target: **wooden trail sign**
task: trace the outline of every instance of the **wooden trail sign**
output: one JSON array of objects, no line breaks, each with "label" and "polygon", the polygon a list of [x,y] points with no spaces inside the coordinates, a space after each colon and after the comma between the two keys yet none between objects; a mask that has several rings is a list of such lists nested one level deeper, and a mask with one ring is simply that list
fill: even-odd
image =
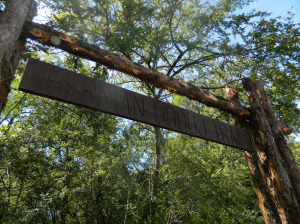
[{"label": "wooden trail sign", "polygon": [[145,123],[192,136],[248,151],[252,152],[253,148],[251,138],[248,131],[238,127],[230,125],[173,105],[115,86],[102,81],[43,62],[33,59],[29,59],[20,84],[19,89],[26,92],[91,109]]}]

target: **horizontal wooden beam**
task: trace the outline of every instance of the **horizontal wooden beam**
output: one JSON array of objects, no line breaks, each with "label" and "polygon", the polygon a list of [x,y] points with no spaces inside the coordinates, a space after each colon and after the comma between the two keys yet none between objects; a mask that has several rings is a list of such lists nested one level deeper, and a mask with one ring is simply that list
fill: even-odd
[{"label": "horizontal wooden beam", "polygon": [[140,79],[142,81],[152,84],[157,87],[165,89],[170,92],[179,94],[200,102],[208,106],[216,108],[242,117],[246,117],[250,115],[249,109],[235,104],[229,101],[204,90],[200,88],[184,82],[184,81],[172,78],[143,66],[132,61],[123,56],[112,53],[93,45],[88,44],[59,32],[48,26],[31,22],[27,22],[24,26],[22,36],[36,40],[45,45],[52,46],[63,50],[71,54],[94,61],[111,69],[119,71]]},{"label": "horizontal wooden beam", "polygon": [[[40,42],[41,44],[54,47],[65,51],[71,54],[96,62],[109,68],[132,76],[142,81],[153,85],[159,88],[163,88],[172,93],[176,93],[180,95],[188,97],[188,98],[199,102],[207,106],[216,108],[223,111],[230,113],[244,119],[252,117],[250,109],[211,93],[178,79],[172,78],[144,66],[136,63],[123,56],[102,49],[97,46],[89,44],[71,37],[48,26],[31,22],[26,22],[23,28],[21,38],[29,38]],[[291,133],[292,128],[287,131]],[[286,130],[287,125],[283,125]]]},{"label": "horizontal wooden beam", "polygon": [[122,117],[185,134],[251,152],[253,152],[252,140],[248,131],[236,126],[231,125],[173,105],[158,100],[151,97],[136,93],[114,85],[109,84],[98,79],[93,78],[71,71],[31,58],[28,62],[19,87],[19,90],[46,97],[60,101],[73,104],[94,110]]}]

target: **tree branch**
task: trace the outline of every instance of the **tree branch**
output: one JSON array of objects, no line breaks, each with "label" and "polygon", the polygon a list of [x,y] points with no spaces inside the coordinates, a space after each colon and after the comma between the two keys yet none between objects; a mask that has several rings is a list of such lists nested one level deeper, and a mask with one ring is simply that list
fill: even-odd
[{"label": "tree branch", "polygon": [[9,111],[1,121],[0,122],[0,126],[4,120],[8,117],[14,108],[16,108],[16,106],[18,106],[26,95],[28,94],[26,93],[24,93],[24,94],[19,100]]},{"label": "tree branch", "polygon": [[[241,118],[250,118],[251,113],[250,109],[215,95],[200,88],[184,82],[183,80],[174,79],[163,74],[152,70],[151,69],[136,63],[127,58],[105,50],[93,45],[78,40],[63,33],[59,32],[48,26],[27,21],[24,25],[21,38],[29,38],[40,42],[44,45],[46,45],[61,49],[71,54],[90,60],[94,61],[109,68],[132,76],[142,81],[153,85],[159,88],[165,89],[172,93],[176,93],[204,104],[207,106],[216,108],[220,110],[228,112]],[[210,55],[207,57],[216,57],[216,55]],[[218,57],[222,55],[219,53]]]}]

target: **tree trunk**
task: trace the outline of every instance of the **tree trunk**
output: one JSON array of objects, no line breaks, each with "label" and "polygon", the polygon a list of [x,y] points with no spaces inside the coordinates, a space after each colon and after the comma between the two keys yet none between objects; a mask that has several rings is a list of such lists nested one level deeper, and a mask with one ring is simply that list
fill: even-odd
[{"label": "tree trunk", "polygon": [[[249,123],[249,131],[251,132],[256,155],[248,155],[248,162],[251,173],[254,180],[254,184],[259,197],[261,208],[264,214],[266,223],[288,223],[295,224],[300,223],[300,172],[297,164],[279,126],[279,123],[272,108],[270,101],[260,81],[254,82],[250,79],[244,79],[243,84],[247,94],[250,103],[252,114],[252,118]],[[279,220],[274,215],[278,212]],[[275,210],[272,209],[275,204]],[[265,186],[263,186],[263,181]],[[266,204],[262,202],[267,202]]]},{"label": "tree trunk", "polygon": [[23,25],[26,19],[31,19],[35,15],[36,9],[36,2],[33,0],[9,0],[4,11],[0,15],[0,80],[0,115],[6,104],[7,97],[10,91],[11,82],[13,81],[15,71],[18,65],[25,42],[24,40],[19,40],[19,37],[22,30]]},{"label": "tree trunk", "polygon": [[[260,171],[259,159],[256,153],[251,153],[244,151],[245,156],[253,183],[256,193],[258,200],[259,206],[265,221],[265,223],[269,224],[274,223],[280,223],[280,218],[276,208],[276,206],[272,200],[270,193],[268,191],[261,172]],[[225,89],[226,95],[229,99],[237,104],[240,104],[239,96],[237,92],[234,87],[230,86],[226,86]],[[250,129],[248,124],[249,123],[237,116],[234,116],[235,121],[236,125],[246,129]]]},{"label": "tree trunk", "polygon": [[103,204],[102,206],[103,200],[103,181],[103,177],[99,175],[97,178],[97,183],[95,191],[95,196],[96,194],[95,201],[95,205],[97,217],[96,218],[96,222],[97,224],[101,224],[105,223],[105,217],[103,213]]},{"label": "tree trunk", "polygon": [[157,190],[159,183],[159,173],[161,162],[161,150],[163,138],[162,135],[160,128],[156,127],[155,128],[155,139],[156,143],[155,150],[155,155],[156,155],[154,168],[153,179],[153,196],[156,197]]},{"label": "tree trunk", "polygon": [[164,141],[162,133],[160,128],[156,127],[155,128],[155,144],[156,142],[155,149],[155,159],[154,170],[152,178],[152,189],[151,196],[152,194],[151,203],[151,219],[149,219],[155,223],[155,218],[157,211],[157,201],[159,186],[159,175],[161,166],[162,148],[164,144]]},{"label": "tree trunk", "polygon": [[253,183],[258,200],[259,206],[265,221],[265,223],[269,224],[281,223],[279,215],[277,211],[276,206],[264,181],[264,179],[261,172],[260,171],[260,167],[259,160],[256,153],[249,153],[246,151],[244,151],[245,156],[248,166]]}]

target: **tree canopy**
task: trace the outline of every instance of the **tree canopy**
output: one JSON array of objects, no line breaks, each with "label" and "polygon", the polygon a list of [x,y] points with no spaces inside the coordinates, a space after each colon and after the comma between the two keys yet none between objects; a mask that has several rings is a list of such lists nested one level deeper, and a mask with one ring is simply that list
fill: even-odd
[{"label": "tree canopy", "polygon": [[[34,57],[68,69],[124,87],[195,112],[233,124],[235,119],[229,114],[173,94],[118,72],[32,41],[27,43],[7,105],[0,120],[0,146],[2,150],[0,157],[0,222],[5,223],[264,223],[261,214],[245,160],[241,151],[224,146],[131,121],[24,93],[18,92],[17,88],[28,57]],[[48,25],[84,41],[121,55],[133,61],[173,78],[181,80],[225,98],[224,86],[231,85],[241,91],[241,79],[247,77],[262,80],[278,118],[293,126],[295,134],[299,133],[299,56],[299,43],[300,25],[294,23],[292,13],[286,17],[271,18],[267,12],[254,11],[236,15],[235,10],[248,4],[251,0],[180,1],[172,0],[103,0],[79,0],[63,1],[39,0],[40,5],[44,4],[52,11]],[[290,139],[298,164],[300,152],[299,144]],[[242,105],[248,106],[246,95],[240,95]],[[5,1],[0,1],[0,10],[5,7]]]}]

